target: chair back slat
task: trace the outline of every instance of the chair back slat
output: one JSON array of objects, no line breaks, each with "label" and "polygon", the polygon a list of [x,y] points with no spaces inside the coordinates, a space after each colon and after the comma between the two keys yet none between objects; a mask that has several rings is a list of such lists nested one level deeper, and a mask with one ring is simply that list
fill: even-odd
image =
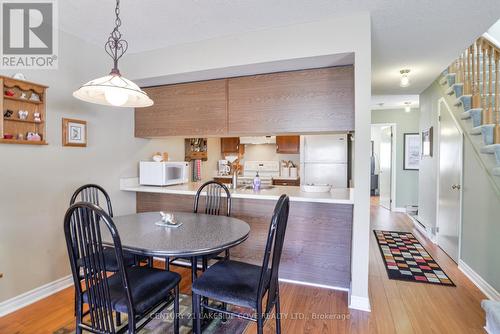
[{"label": "chair back slat", "polygon": [[[119,236],[110,216],[104,210],[89,202],[79,202],[71,206],[67,211],[64,222],[64,230],[75,287],[77,291],[77,298],[82,298],[82,291],[86,293],[89,310],[90,324],[93,330],[100,333],[115,333],[115,328],[108,281],[108,274],[106,270],[101,232],[101,224],[105,224],[113,239],[115,252],[119,269],[118,274],[123,284],[128,301],[129,310],[132,310],[132,302],[128,285],[128,279],[124,267],[122,248]],[[91,195],[92,191],[85,191],[86,195]]]},{"label": "chair back slat", "polygon": [[[110,198],[108,194],[105,189],[98,185],[94,184],[87,184],[78,188],[71,197],[70,204],[71,205],[79,201],[92,203],[98,206],[103,208],[108,213],[110,217],[113,217],[113,212]],[[104,199],[106,206],[104,207],[100,205],[101,199]]]},{"label": "chair back slat", "polygon": [[[269,301],[274,299],[278,290],[278,278],[279,268],[283,247],[285,234],[289,213],[289,198],[285,195],[281,195],[275,207],[268,234],[261,272],[258,291],[259,297],[263,295],[269,286],[268,297],[268,307],[270,307]],[[267,275],[271,275],[267,286],[266,283],[266,279]]]},{"label": "chair back slat", "polygon": [[[216,181],[209,181],[200,186],[195,196],[194,207],[194,213],[197,213],[199,209],[199,202],[202,192],[205,191],[205,204],[204,213],[211,215],[219,215],[224,214],[230,217],[231,213],[231,195],[229,189],[223,184]],[[223,197],[223,191],[224,191],[227,196]]]}]

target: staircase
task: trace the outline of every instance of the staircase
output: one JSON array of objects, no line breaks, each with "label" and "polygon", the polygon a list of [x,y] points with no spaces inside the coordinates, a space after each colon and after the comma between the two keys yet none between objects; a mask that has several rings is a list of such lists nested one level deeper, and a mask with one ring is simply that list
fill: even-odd
[{"label": "staircase", "polygon": [[482,163],[494,184],[498,194],[500,190],[500,94],[499,90],[500,82],[500,47],[482,36],[463,52],[443,73],[439,81],[445,93],[451,99],[451,103],[456,107],[454,114],[459,119],[467,135],[476,149]]}]

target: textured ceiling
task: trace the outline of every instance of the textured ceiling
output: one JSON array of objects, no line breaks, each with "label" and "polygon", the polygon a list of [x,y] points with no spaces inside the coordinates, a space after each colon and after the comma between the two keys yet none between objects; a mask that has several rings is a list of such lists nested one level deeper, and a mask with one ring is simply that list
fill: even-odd
[{"label": "textured ceiling", "polygon": [[[370,11],[372,18],[372,86],[374,94],[417,94],[427,87],[449,63],[468,43],[488,29],[500,16],[500,0],[469,1],[451,0],[298,0],[152,0],[144,1],[122,0],[121,8],[124,34],[130,45],[129,51],[134,53],[234,34],[320,20],[333,17],[338,17],[361,11]],[[59,0],[61,29],[97,45],[103,45],[114,24],[114,1],[110,0]],[[400,88],[398,82],[400,68],[410,68],[412,84],[409,88]],[[335,31],[331,34],[348,34],[350,31]]]}]

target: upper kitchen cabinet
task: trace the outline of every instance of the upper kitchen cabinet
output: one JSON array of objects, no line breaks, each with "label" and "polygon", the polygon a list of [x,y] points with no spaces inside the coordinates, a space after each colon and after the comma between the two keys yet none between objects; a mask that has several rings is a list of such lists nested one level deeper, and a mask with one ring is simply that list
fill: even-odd
[{"label": "upper kitchen cabinet", "polygon": [[300,152],[300,136],[276,136],[276,153],[287,154],[299,154]]},{"label": "upper kitchen cabinet", "polygon": [[196,136],[223,135],[227,133],[227,82],[225,79],[154,87],[144,89],[156,104],[150,107],[135,109],[135,136],[145,138],[169,136]]},{"label": "upper kitchen cabinet", "polygon": [[288,133],[334,131],[349,131],[354,130],[354,72],[351,66],[317,69],[277,73],[234,78],[228,79],[229,117],[229,133],[242,135],[252,134]]},{"label": "upper kitchen cabinet", "polygon": [[240,142],[239,137],[230,137],[226,138],[221,138],[221,153],[234,153],[238,154],[240,149]]}]

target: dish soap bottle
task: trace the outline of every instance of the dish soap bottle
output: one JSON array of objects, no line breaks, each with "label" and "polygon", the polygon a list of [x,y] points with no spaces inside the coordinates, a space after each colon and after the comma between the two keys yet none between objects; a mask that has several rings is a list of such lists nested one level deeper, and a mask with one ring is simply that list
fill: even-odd
[{"label": "dish soap bottle", "polygon": [[255,191],[259,191],[261,186],[261,182],[258,171],[253,181],[253,190]]}]

